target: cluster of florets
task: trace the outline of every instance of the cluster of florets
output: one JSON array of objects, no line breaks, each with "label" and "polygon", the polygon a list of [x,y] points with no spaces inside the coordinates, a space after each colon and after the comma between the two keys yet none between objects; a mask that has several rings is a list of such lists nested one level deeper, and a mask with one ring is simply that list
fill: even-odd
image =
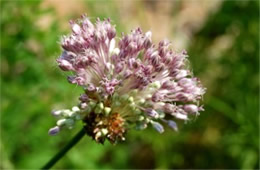
[{"label": "cluster of florets", "polygon": [[176,52],[170,48],[171,44],[166,40],[159,42],[158,46],[154,45],[151,40],[151,32],[143,33],[141,29],[137,28],[127,35],[122,34],[122,38],[117,41],[118,47],[115,46],[116,42],[116,32],[115,27],[111,24],[109,19],[102,21],[98,19],[94,25],[85,15],[80,20],[71,22],[72,32],[70,36],[63,37],[61,44],[63,49],[63,53],[57,60],[59,67],[64,71],[74,72],[73,76],[68,76],[68,81],[73,84],[83,87],[84,92],[79,98],[80,103],[71,110],[62,110],[53,112],[55,115],[60,117],[55,128],[50,129],[49,133],[53,135],[60,131],[63,127],[72,128],[76,120],[81,120],[85,123],[86,133],[99,143],[103,143],[107,139],[113,143],[125,139],[125,134],[128,129],[135,127],[138,129],[144,129],[150,124],[160,133],[164,132],[164,128],[161,124],[166,124],[174,130],[178,129],[174,119],[188,120],[191,115],[198,115],[200,111],[204,109],[198,104],[206,90],[204,89],[198,79],[194,77],[188,68],[187,51]]}]

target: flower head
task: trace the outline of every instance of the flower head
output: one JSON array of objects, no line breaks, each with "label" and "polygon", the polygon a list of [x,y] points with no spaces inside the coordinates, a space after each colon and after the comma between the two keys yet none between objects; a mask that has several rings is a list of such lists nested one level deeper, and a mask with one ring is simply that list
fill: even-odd
[{"label": "flower head", "polygon": [[56,60],[61,70],[73,72],[73,76],[68,76],[68,81],[73,84],[83,87],[84,91],[79,98],[79,105],[74,107],[70,110],[60,110],[52,112],[55,116],[60,118],[57,122],[57,126],[50,129],[49,134],[52,135],[57,134],[63,127],[72,128],[75,122],[79,120],[83,121],[85,125],[86,133],[99,143],[103,143],[107,138],[112,144],[125,139],[125,133],[131,128],[144,129],[150,125],[160,133],[164,132],[163,124],[168,125],[171,129],[178,130],[177,125],[174,119],[179,119],[188,120],[191,115],[198,115],[199,111],[203,110],[199,103],[205,91],[200,82],[192,73],[188,68],[187,51],[177,52],[171,49],[171,43],[165,40],[161,41],[158,45],[153,44],[151,38],[151,32],[143,33],[141,29],[137,28],[127,35],[122,34],[122,38],[116,43],[116,33],[115,26],[111,25],[109,18],[103,21],[98,19],[94,25],[85,15],[79,20],[70,22],[73,34],[63,37],[61,43],[63,50],[63,54]]}]

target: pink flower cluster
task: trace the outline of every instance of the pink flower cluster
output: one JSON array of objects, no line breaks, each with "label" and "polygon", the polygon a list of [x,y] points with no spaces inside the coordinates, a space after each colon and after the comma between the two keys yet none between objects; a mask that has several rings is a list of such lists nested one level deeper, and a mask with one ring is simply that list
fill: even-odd
[{"label": "pink flower cluster", "polygon": [[[177,130],[177,125],[173,119],[179,119],[188,120],[190,115],[198,115],[203,109],[199,103],[205,91],[198,78],[194,77],[192,73],[188,68],[187,51],[177,52],[171,49],[171,43],[165,40],[161,41],[158,45],[153,44],[151,37],[151,32],[143,33],[140,28],[134,29],[131,33],[126,35],[122,34],[122,38],[116,40],[116,32],[115,27],[111,24],[109,19],[102,21],[98,19],[94,25],[85,15],[80,20],[70,22],[72,29],[72,34],[68,36],[63,37],[61,44],[63,49],[63,53],[57,60],[59,67],[64,71],[74,72],[74,76],[68,76],[68,81],[73,84],[83,87],[84,92],[80,97],[80,103],[77,109],[67,110],[67,114],[64,114],[64,110],[58,111],[58,115],[65,123],[58,125],[50,130],[50,134],[56,134],[63,127],[71,127],[76,120],[81,120],[86,123],[87,133],[97,141],[102,143],[106,139],[115,142],[118,140],[124,140],[124,133],[131,127],[135,126],[140,129],[144,129],[150,124],[161,133],[164,131],[162,124],[167,124],[172,128]],[[70,114],[75,116],[67,116]]]}]

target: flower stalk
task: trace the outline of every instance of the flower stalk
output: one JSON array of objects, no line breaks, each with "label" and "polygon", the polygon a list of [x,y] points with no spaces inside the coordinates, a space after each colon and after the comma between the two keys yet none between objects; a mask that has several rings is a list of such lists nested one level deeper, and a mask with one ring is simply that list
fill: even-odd
[{"label": "flower stalk", "polygon": [[67,152],[81,140],[86,133],[85,129],[83,127],[71,140],[68,144],[53,157],[50,160],[50,161],[45,164],[41,169],[49,169],[59,161]]}]

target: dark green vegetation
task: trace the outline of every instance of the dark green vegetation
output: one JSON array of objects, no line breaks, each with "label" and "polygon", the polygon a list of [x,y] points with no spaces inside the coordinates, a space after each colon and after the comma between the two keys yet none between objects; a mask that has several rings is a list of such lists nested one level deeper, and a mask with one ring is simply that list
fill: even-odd
[{"label": "dark green vegetation", "polygon": [[[101,145],[97,144],[87,136],[61,160],[56,164],[54,168],[236,168],[248,168],[259,169],[259,19],[259,3],[255,1],[224,1],[218,10],[207,19],[204,25],[192,38],[187,49],[195,75],[201,78],[202,82],[208,89],[204,99],[205,110],[196,120],[180,126],[178,134],[168,129],[161,135],[151,128],[144,131],[131,130],[128,134],[126,142],[114,146],[108,143]],[[75,104],[80,93],[81,89],[67,83],[65,76],[56,66],[55,59],[60,53],[59,42],[59,36],[68,31],[68,26],[64,32],[56,18],[56,14],[54,9],[43,10],[39,6],[41,2],[33,1],[3,1],[1,5],[1,137],[0,145],[1,151],[1,168],[21,169],[32,168],[40,168],[82,128],[80,124],[73,131],[65,131],[55,137],[47,136],[48,129],[55,124],[55,119],[49,114],[52,108],[69,108]],[[110,16],[117,25],[118,32],[125,31],[117,16],[117,12],[113,7],[113,3],[107,3],[111,9],[110,13],[92,8],[94,1],[85,1],[93,16],[106,17]],[[41,16],[50,16],[53,20],[46,30],[41,28],[37,22]]]}]

